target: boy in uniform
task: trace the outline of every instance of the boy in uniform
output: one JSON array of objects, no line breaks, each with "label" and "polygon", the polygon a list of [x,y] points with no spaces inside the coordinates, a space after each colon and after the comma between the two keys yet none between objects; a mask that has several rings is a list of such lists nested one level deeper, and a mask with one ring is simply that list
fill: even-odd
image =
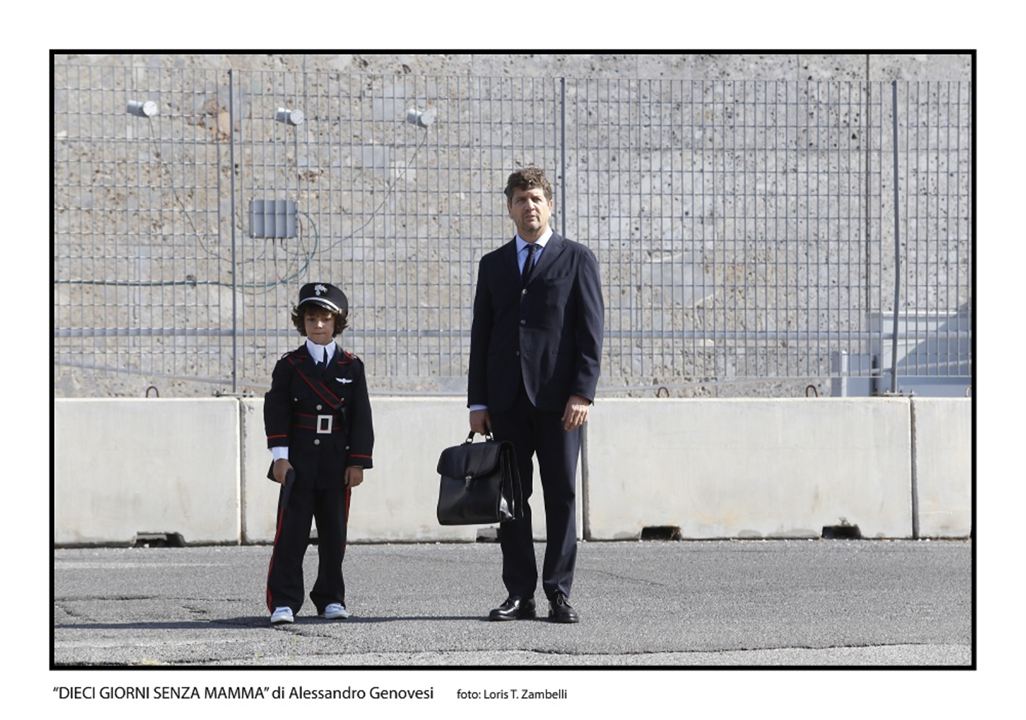
[{"label": "boy in uniform", "polygon": [[351,490],[363,482],[363,471],[372,467],[373,425],[363,363],[357,357],[342,350],[333,339],[347,327],[348,303],[344,292],[328,283],[310,283],[301,287],[298,304],[291,311],[292,322],[307,341],[297,349],[282,356],[273,370],[271,388],[265,395],[264,418],[268,444],[273,460],[267,477],[281,484],[276,534],[268,572],[267,601],[271,624],[292,623],[303,602],[304,587],[302,561],[308,544],[311,520],[317,521],[319,572],[310,597],[320,615],[329,620],[348,618],[342,569]]}]

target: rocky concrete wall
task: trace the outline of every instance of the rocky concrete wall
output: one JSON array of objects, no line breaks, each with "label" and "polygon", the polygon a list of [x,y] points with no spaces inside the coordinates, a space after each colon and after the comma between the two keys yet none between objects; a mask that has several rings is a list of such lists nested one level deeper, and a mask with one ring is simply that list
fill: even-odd
[{"label": "rocky concrete wall", "polygon": [[[881,138],[876,139],[870,225],[863,228],[860,107],[828,96],[847,81],[945,81],[949,86],[923,86],[924,102],[938,102],[971,78],[970,57],[962,55],[336,55],[60,55],[54,60],[57,95],[57,328],[94,333],[86,340],[58,337],[57,396],[139,396],[152,384],[166,397],[262,392],[273,359],[299,341],[288,329],[286,314],[301,281],[341,277],[355,311],[345,343],[367,361],[373,384],[381,391],[461,394],[476,259],[511,231],[498,190],[514,164],[557,165],[556,123],[547,104],[559,78],[573,79],[569,98],[587,111],[650,104],[668,81],[697,92],[705,104],[686,118],[703,136],[683,138],[674,127],[659,128],[661,111],[680,118],[682,100],[666,94],[649,119],[606,119],[593,128],[576,118],[569,161],[576,170],[557,189],[556,227],[589,244],[600,256],[610,316],[604,383],[605,394],[651,395],[660,385],[679,396],[798,396],[811,384],[823,396],[831,391],[824,373],[831,344],[795,346],[793,336],[736,351],[726,338],[731,332],[865,331],[867,302],[878,312],[891,308],[894,228],[885,215],[893,210]],[[967,206],[957,196],[969,183],[968,159],[953,166],[925,157],[922,167],[903,181],[942,222],[923,223],[925,235],[946,237],[949,244],[908,252],[922,296],[907,292],[902,304],[916,311],[968,304],[969,246]],[[740,150],[731,105],[739,96],[754,114],[770,92],[783,92],[791,113],[826,99],[828,109],[809,123],[834,129],[837,138],[784,134],[780,163],[817,178],[802,192],[758,179],[768,160]],[[254,243],[246,238],[248,200],[282,194],[298,199],[301,243]],[[140,86],[169,98],[158,125],[126,122],[122,102]],[[262,116],[255,105],[302,97],[309,106],[302,134]],[[402,120],[407,105],[420,99],[443,113],[430,138]],[[530,133],[516,131],[518,109],[528,105],[545,121]],[[226,244],[233,231],[228,188],[237,181],[238,258]],[[222,79],[228,69],[241,73],[236,97],[229,98]],[[760,141],[745,134],[754,118],[741,118],[741,146]],[[238,132],[234,178],[226,138]],[[675,334],[682,329],[707,334],[683,345]],[[240,354],[234,387],[227,358]],[[227,107],[234,101],[239,120],[233,130]],[[689,171],[674,165],[678,157],[693,157]],[[964,123],[951,131],[958,140],[970,129]],[[243,330],[235,342],[226,334],[234,324]],[[119,286],[87,284],[113,276]],[[880,245],[863,252],[865,235]],[[63,91],[92,84],[97,92]],[[166,333],[188,327],[194,335]],[[873,123],[889,117],[878,108]],[[416,334],[427,327],[438,339]]]}]

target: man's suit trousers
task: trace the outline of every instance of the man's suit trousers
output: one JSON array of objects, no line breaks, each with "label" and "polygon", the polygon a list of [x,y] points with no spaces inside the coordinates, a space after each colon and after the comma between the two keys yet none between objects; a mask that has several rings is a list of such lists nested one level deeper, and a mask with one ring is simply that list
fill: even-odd
[{"label": "man's suit trousers", "polygon": [[[490,414],[493,433],[496,439],[513,441],[526,501],[532,493],[532,455],[537,455],[543,493],[546,518],[546,547],[542,571],[542,585],[545,595],[550,599],[558,592],[569,597],[573,580],[577,548],[576,535],[575,482],[581,435],[579,429],[567,433],[562,426],[562,413],[540,411],[531,404],[522,385],[513,406],[509,411]],[[530,504],[526,502],[524,518],[502,523],[499,532],[503,561],[503,581],[510,595],[529,597],[534,595],[538,576],[533,544],[533,533]]]}]

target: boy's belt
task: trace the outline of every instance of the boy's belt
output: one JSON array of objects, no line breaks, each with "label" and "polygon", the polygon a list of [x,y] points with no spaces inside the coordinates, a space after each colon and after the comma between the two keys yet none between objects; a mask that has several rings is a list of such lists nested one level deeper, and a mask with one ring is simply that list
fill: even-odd
[{"label": "boy's belt", "polygon": [[302,413],[293,413],[293,428],[297,429],[314,431],[317,434],[329,434],[342,431],[343,422],[336,422],[340,413],[322,414],[318,415]]}]

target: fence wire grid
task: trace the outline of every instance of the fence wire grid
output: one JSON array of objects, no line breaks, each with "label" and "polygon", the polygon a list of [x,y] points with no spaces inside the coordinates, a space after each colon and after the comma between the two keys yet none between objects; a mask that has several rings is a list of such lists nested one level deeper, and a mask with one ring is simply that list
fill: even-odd
[{"label": "fence wire grid", "polygon": [[971,375],[972,146],[971,85],[962,81],[894,83],[371,76],[313,72],[227,71],[58,65],[54,74],[54,360],[57,371],[88,379],[83,394],[102,394],[105,381],[128,378],[166,384],[179,394],[263,392],[275,359],[301,341],[287,318],[301,283],[317,280],[342,285],[353,309],[342,343],[363,358],[377,393],[461,393],[464,389],[477,261],[513,235],[501,189],[511,169],[536,164],[547,170],[555,189],[554,229],[589,246],[598,257],[607,308],[602,393],[648,394],[660,385],[686,395],[710,387],[746,386],[750,394],[792,394],[794,384],[863,377],[878,391],[895,368],[901,377],[967,384]]}]

